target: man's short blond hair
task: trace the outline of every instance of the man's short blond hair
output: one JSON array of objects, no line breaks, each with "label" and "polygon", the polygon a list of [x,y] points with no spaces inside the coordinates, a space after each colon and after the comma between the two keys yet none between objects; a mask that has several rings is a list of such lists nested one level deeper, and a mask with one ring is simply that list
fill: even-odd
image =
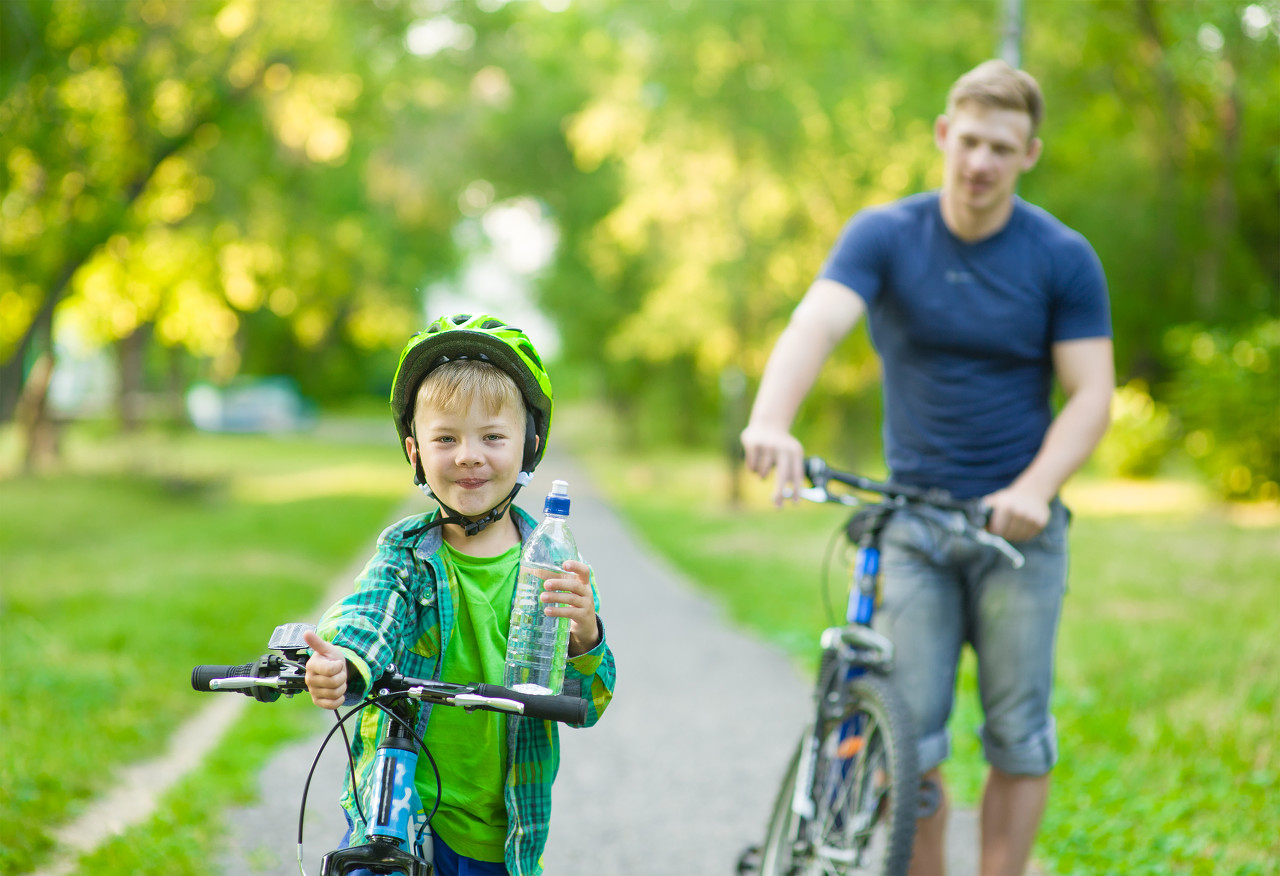
[{"label": "man's short blond hair", "polygon": [[1044,115],[1044,98],[1037,81],[1028,73],[1014,68],[1003,60],[993,59],[981,64],[959,78],[948,93],[947,114],[952,116],[959,107],[970,102],[988,107],[1023,112],[1029,116],[1031,121],[1030,137],[1035,137]]},{"label": "man's short blond hair", "polygon": [[488,415],[493,416],[508,408],[514,410],[520,423],[524,425],[526,410],[524,400],[514,379],[504,371],[491,363],[482,360],[458,359],[446,363],[434,369],[422,380],[415,397],[414,418],[419,410],[427,408],[450,414],[465,412],[474,401],[480,401]]}]

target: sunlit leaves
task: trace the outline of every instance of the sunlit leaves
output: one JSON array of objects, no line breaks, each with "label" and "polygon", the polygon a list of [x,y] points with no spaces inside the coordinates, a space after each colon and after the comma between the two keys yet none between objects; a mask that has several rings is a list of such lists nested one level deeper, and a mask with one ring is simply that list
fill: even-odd
[{"label": "sunlit leaves", "polygon": [[416,317],[413,311],[404,306],[402,297],[389,295],[379,290],[368,290],[358,298],[360,303],[350,316],[348,322],[348,331],[353,342],[364,351],[395,348],[403,343],[406,326],[414,325]]},{"label": "sunlit leaves", "polygon": [[360,95],[363,85],[361,78],[352,72],[330,77],[305,73],[294,77],[282,63],[268,69],[265,83],[269,91],[280,92],[268,102],[268,117],[277,136],[283,144],[316,163],[339,165],[346,160],[352,135],[350,124],[341,116]]},{"label": "sunlit leaves", "polygon": [[212,197],[215,187],[213,180],[201,174],[187,157],[179,155],[164,160],[157,167],[146,190],[134,205],[138,217],[144,224],[177,224],[189,216],[196,208],[198,204],[206,202]]},{"label": "sunlit leaves", "polygon": [[11,186],[0,205],[0,213],[4,220],[0,227],[0,244],[8,253],[25,250],[44,231],[44,220],[37,206],[37,201],[46,188],[47,173],[37,157],[29,148],[17,146],[7,155],[7,167]]},{"label": "sunlit leaves", "polygon": [[21,285],[13,285],[12,278],[0,276],[0,281],[4,281],[6,287],[0,287],[0,355],[4,355],[12,350],[30,324],[38,309],[41,299],[42,290],[35,283],[25,283]]},{"label": "sunlit leaves", "polygon": [[[754,380],[784,322],[852,212],[939,184],[931,124],[953,79],[995,49],[1003,6],[1001,0],[823,3],[729,0],[707,4],[586,0],[552,12],[550,4],[235,0],[62,0],[21,5],[28,57],[0,60],[0,184],[0,357],[8,358],[64,271],[80,266],[67,307],[105,342],[145,319],[156,320],[155,342],[201,351],[229,367],[238,348],[247,367],[320,373],[311,366],[337,344],[357,362],[417,322],[423,289],[474,281],[463,265],[475,221],[493,223],[501,205],[534,204],[556,224],[555,262],[531,270],[571,363],[619,393],[669,393],[652,374],[696,378],[713,415],[718,370],[732,365]],[[1049,93],[1045,158],[1021,190],[1094,240],[1112,281],[1122,366],[1169,311],[1232,319],[1274,303],[1280,217],[1275,208],[1280,80],[1275,2],[1026,3],[1024,61]],[[866,343],[855,340],[825,369],[818,393],[825,400],[864,385],[876,365]],[[177,249],[167,258],[154,247],[167,238]]]}]

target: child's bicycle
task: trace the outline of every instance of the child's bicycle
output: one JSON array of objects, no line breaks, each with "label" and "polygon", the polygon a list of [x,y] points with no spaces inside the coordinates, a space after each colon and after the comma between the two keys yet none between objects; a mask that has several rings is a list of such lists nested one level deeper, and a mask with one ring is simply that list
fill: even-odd
[{"label": "child's bicycle", "polygon": [[[500,712],[574,724],[585,722],[588,702],[572,695],[550,696],[531,695],[490,684],[457,684],[403,676],[390,666],[362,702],[341,716],[320,746],[321,752],[337,730],[366,707],[377,707],[389,716],[366,784],[357,798],[368,839],[364,843],[323,855],[320,876],[433,876],[430,824],[436,808],[425,814],[414,780],[420,750],[435,769],[435,763],[413,724],[416,702]],[[196,691],[239,691],[263,703],[305,692],[305,666],[309,653],[302,634],[314,625],[295,623],[277,627],[267,647],[271,652],[250,663],[237,666],[203,665],[193,668],[192,685]],[[302,863],[303,819],[300,811],[297,850],[300,873],[307,875]],[[304,812],[311,775],[303,789],[301,807]],[[436,806],[440,798],[438,768]]]},{"label": "child's bicycle", "polygon": [[[821,458],[806,459],[806,476],[813,486],[797,492],[805,500],[856,507],[843,532],[856,551],[845,624],[825,630],[820,639],[822,651],[814,697],[814,720],[807,726],[780,788],[763,846],[750,849],[738,869],[770,876],[837,876],[904,873],[909,863],[917,818],[937,808],[937,787],[922,787],[917,766],[916,734],[905,702],[889,681],[894,646],[870,627],[877,599],[880,534],[893,511],[909,505],[927,505],[947,512],[953,530],[1002,553],[1018,568],[1024,559],[1008,542],[984,530],[989,513],[979,500],[955,501],[947,493],[879,482],[830,468]],[[832,481],[881,499],[866,502],[853,493],[829,491]]]}]

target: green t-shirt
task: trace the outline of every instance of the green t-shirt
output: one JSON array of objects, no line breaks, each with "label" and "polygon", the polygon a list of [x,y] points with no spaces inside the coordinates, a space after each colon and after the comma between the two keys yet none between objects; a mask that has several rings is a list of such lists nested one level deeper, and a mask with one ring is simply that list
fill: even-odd
[{"label": "green t-shirt", "polygon": [[[442,801],[431,826],[452,849],[467,857],[486,862],[503,862],[508,818],[503,795],[507,754],[507,722],[504,714],[479,710],[469,713],[457,707],[439,707],[432,709],[425,740],[441,773]],[[520,560],[520,544],[497,557],[477,558],[461,554],[445,542],[442,553],[455,596],[456,625],[443,658],[442,681],[459,683],[484,682],[501,685],[503,680],[511,604]],[[415,782],[428,813],[436,796],[435,776],[426,757],[421,756]]]}]

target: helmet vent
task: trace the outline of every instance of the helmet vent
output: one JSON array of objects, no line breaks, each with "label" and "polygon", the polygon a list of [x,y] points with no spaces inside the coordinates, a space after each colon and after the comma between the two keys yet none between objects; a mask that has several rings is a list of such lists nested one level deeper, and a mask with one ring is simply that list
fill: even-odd
[{"label": "helmet vent", "polygon": [[542,363],[539,355],[530,343],[526,342],[520,342],[518,345],[519,349],[532,361],[536,363],[541,367]]},{"label": "helmet vent", "polygon": [[461,325],[471,319],[471,314],[457,314],[452,317],[452,322],[456,325]]},{"label": "helmet vent", "polygon": [[505,324],[498,320],[494,319],[489,319],[484,322],[481,327],[485,329],[493,329],[504,328]]}]

